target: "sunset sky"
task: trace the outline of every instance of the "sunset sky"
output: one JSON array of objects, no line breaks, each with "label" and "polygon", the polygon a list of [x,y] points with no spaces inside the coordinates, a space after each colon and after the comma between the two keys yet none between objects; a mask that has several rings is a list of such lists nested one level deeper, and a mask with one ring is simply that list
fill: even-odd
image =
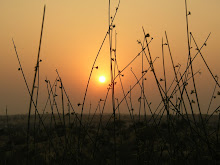
[{"label": "sunset sky", "polygon": [[[44,5],[46,5],[46,11],[40,58],[43,61],[40,64],[40,86],[39,111],[41,112],[46,102],[47,92],[45,81],[46,77],[53,83],[57,75],[55,70],[58,70],[63,82],[65,88],[76,111],[79,112],[81,108],[76,105],[82,103],[84,94],[92,65],[101,44],[108,29],[108,0],[40,0],[36,1],[20,0],[1,0],[0,5],[0,80],[0,114],[4,114],[6,105],[8,106],[9,114],[24,114],[28,112],[29,96],[22,75],[18,70],[19,67],[12,41],[14,39],[23,69],[30,89],[33,82],[34,68],[36,63]],[[162,36],[165,41],[165,30],[167,33],[175,64],[181,63],[184,71],[188,56],[185,13],[185,0],[122,0],[116,16],[115,21],[117,36],[117,59],[120,70],[122,69],[141,51],[141,47],[137,44],[137,40],[143,41],[144,36],[142,28],[154,38],[150,45],[151,52],[153,58],[160,57],[155,63],[155,69],[159,79],[163,74],[162,65],[161,48]],[[200,48],[211,31],[211,36],[207,42],[207,46],[203,48],[202,52],[205,59],[214,75],[220,76],[220,16],[220,0],[192,0],[188,2],[188,10],[192,13],[189,17],[189,27],[195,38]],[[91,101],[92,109],[93,112],[99,100],[104,99],[110,82],[109,41],[107,37],[95,66],[99,66],[98,70],[94,69],[87,95],[85,109],[85,114]],[[199,92],[198,92],[204,112],[207,108],[215,84],[200,56],[198,56],[193,66],[195,71],[201,70],[202,74],[196,76],[196,81]],[[130,85],[134,85],[136,81],[130,70],[131,66],[138,77],[141,77],[141,55],[135,62],[123,72],[124,76],[122,81],[126,92],[130,89]],[[157,106],[159,95],[152,73],[146,75],[147,80],[145,85],[147,98],[152,102],[152,106]],[[167,77],[169,84],[174,77],[167,48],[164,48],[167,68]],[[137,100],[140,95],[140,89],[138,85],[132,93],[134,101],[134,106],[137,111],[139,105]],[[115,80],[118,82],[116,86],[116,98],[122,99],[121,87],[119,85],[119,80]],[[111,0],[111,12],[113,16],[118,3],[118,0]],[[108,105],[105,112],[109,113],[113,112],[110,105],[111,98],[109,94]],[[220,96],[214,100],[213,108],[219,105],[220,100]],[[100,84],[99,79],[100,76],[106,76],[106,82]],[[196,53],[195,47],[193,44],[192,56]],[[144,68],[147,69],[149,66],[145,60]],[[128,113],[125,107],[122,113]]]}]

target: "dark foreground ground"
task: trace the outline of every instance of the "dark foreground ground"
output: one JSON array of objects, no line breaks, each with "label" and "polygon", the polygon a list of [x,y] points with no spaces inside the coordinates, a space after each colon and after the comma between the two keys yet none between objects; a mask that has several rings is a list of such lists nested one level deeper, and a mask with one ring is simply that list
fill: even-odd
[{"label": "dark foreground ground", "polygon": [[90,165],[95,164],[106,165],[116,164],[120,165],[151,164],[220,164],[219,116],[215,115],[210,118],[204,115],[201,120],[200,115],[191,116],[170,116],[168,119],[167,116],[142,116],[138,116],[122,115],[114,117],[110,115],[83,115],[82,122],[80,122],[80,114],[78,118],[73,114],[66,114],[64,118],[58,115],[44,114],[41,121],[38,117],[31,116],[29,137],[27,131],[27,115],[22,115],[8,116],[8,121],[5,116],[0,116],[0,165],[33,164],[55,164],[59,165],[74,164]]}]

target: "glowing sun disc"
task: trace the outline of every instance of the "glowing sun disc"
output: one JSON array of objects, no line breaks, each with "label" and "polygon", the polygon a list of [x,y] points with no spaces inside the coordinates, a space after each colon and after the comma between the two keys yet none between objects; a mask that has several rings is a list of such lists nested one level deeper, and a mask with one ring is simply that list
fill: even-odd
[{"label": "glowing sun disc", "polygon": [[100,82],[103,83],[107,80],[106,79],[104,76],[100,76],[99,79]]}]

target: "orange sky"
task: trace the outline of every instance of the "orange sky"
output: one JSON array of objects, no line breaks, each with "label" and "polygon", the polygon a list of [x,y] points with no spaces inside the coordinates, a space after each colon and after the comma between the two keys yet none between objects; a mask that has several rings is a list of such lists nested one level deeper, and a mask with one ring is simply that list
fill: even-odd
[{"label": "orange sky", "polygon": [[[34,66],[36,62],[44,4],[46,4],[46,12],[42,44],[41,53],[42,62],[40,68],[41,83],[40,100],[40,112],[45,102],[46,84],[43,82],[46,77],[52,81],[56,78],[56,74],[55,70],[58,69],[66,89],[76,110],[80,110],[77,103],[82,101],[90,71],[94,60],[103,39],[108,29],[108,0],[83,0],[79,1],[67,0],[63,1],[57,0],[36,1],[20,0],[9,0],[0,2],[0,75],[1,79],[0,84],[0,114],[4,113],[6,104],[9,110],[9,114],[27,113],[28,108],[29,98],[21,73],[18,70],[18,64],[12,42],[12,37],[14,38],[20,58],[29,86],[31,86],[33,80]],[[140,51],[140,47],[137,43],[138,39],[143,39],[142,25],[154,39],[150,45],[153,57],[159,56],[160,57],[155,64],[159,78],[162,74],[161,39],[165,37],[164,32],[167,31],[172,52],[175,63],[180,63],[185,66],[187,58],[187,45],[185,15],[185,4],[184,0],[140,0],[136,1],[132,0],[121,0],[121,2],[115,22],[117,34],[117,54],[119,66],[121,69],[137,55]],[[190,30],[194,35],[200,47],[210,32],[212,33],[202,53],[214,74],[220,76],[220,52],[219,48],[220,40],[220,9],[220,0],[194,0],[187,3],[188,7],[192,14],[189,18]],[[89,88],[86,106],[87,108],[91,100],[95,109],[95,107],[99,99],[105,97],[110,79],[109,62],[109,42],[107,38],[96,64],[100,69],[94,70]],[[214,84],[202,60],[199,56],[195,61],[194,70],[201,69],[202,75],[197,77],[200,98],[205,110],[208,105],[207,100],[210,99]],[[157,91],[153,77],[149,75],[146,85],[146,91],[150,100],[155,103],[158,96]],[[124,72],[125,76],[123,80],[126,91],[135,83],[135,79],[131,72],[130,67]],[[141,58],[138,58],[132,65],[133,69],[139,78],[141,74]],[[106,75],[107,82],[103,84],[98,83],[98,79],[100,75]],[[118,0],[112,0],[111,12],[114,13]],[[140,90],[138,87],[133,93],[134,99],[139,97]],[[167,66],[171,66],[167,50],[165,50],[165,55],[167,62]],[[116,94],[118,98],[122,98],[120,87],[118,85]],[[173,75],[171,68],[167,68],[168,72],[168,78],[173,79]],[[220,101],[218,97],[214,106],[219,105]],[[123,112],[127,113],[127,109]],[[148,64],[144,66],[147,68]]]}]

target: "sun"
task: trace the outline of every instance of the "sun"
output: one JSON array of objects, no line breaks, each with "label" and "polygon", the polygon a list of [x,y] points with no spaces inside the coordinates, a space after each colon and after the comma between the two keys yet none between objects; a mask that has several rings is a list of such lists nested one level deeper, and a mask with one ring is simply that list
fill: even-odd
[{"label": "sun", "polygon": [[106,79],[104,76],[100,76],[99,78],[99,82],[103,83],[107,80]]}]

